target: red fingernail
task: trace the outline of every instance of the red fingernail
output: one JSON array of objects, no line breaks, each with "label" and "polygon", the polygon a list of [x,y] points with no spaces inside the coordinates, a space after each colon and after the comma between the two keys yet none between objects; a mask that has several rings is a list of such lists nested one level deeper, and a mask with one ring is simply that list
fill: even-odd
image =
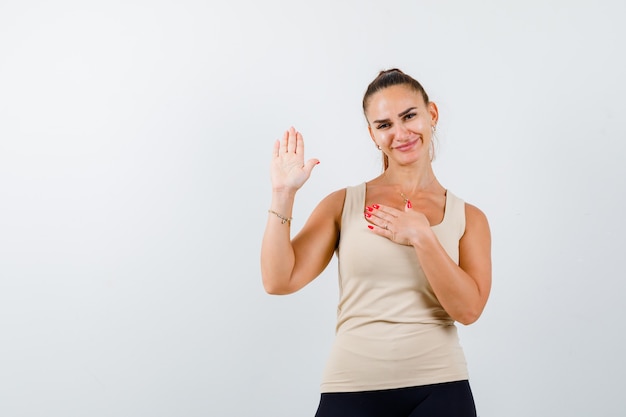
[{"label": "red fingernail", "polygon": [[368,211],[373,211],[373,208],[369,206],[366,208]]},{"label": "red fingernail", "polygon": [[365,217],[368,218],[372,217],[371,216],[371,214],[369,213],[365,213]]},{"label": "red fingernail", "polygon": [[412,204],[411,204],[410,200],[407,200],[407,206],[408,208],[412,208]]},{"label": "red fingernail", "polygon": [[368,225],[369,230],[370,229],[371,229],[375,228],[371,225]]},{"label": "red fingernail", "polygon": [[373,207],[373,208],[378,209],[380,206],[378,204],[374,204]]}]

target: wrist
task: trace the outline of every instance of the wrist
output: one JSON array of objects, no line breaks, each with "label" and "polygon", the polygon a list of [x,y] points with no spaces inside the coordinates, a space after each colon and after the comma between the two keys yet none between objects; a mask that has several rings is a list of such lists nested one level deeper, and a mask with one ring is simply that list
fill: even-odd
[{"label": "wrist", "polygon": [[279,187],[281,186],[274,187],[273,185],[272,189],[272,193],[274,194],[278,194],[295,195],[298,190],[298,188],[291,187],[285,186]]},{"label": "wrist", "polygon": [[408,240],[410,245],[417,249],[422,249],[437,241],[437,238],[433,231],[430,228],[421,233],[417,233]]},{"label": "wrist", "polygon": [[270,209],[269,208],[268,213],[277,217],[281,222],[281,224],[286,224],[290,225],[293,218],[289,215],[289,216],[282,214],[274,210]]},{"label": "wrist", "polygon": [[293,189],[272,189],[272,195],[271,202],[272,200],[272,205],[276,204],[277,208],[281,208],[286,205],[292,205],[294,201],[297,190]]}]

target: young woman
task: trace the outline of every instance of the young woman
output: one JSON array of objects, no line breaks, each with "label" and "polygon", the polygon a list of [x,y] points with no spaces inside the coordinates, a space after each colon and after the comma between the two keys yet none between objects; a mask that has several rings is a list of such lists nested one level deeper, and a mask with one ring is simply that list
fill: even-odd
[{"label": "young woman", "polygon": [[303,136],[292,127],[274,145],[271,165],[272,199],[261,249],[261,270],[265,290],[272,294],[288,294],[299,290],[319,276],[336,252],[339,262],[340,296],[335,340],[324,372],[317,417],[419,417],[468,417],[476,415],[464,354],[459,343],[455,321],[467,325],[476,321],[484,309],[491,287],[491,240],[488,222],[482,211],[457,197],[438,182],[432,169],[433,137],[439,116],[436,104],[430,100],[419,82],[396,68],[380,72],[368,87],[363,99],[363,107],[371,139],[383,155],[384,173],[369,181],[333,192],[319,203],[299,233],[291,240],[290,222],[296,192],[307,180],[318,160],[305,161]]}]

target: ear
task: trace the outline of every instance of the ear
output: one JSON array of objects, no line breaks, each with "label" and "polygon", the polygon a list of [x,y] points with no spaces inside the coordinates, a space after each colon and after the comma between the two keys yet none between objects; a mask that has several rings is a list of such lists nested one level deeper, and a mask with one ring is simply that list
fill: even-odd
[{"label": "ear", "polygon": [[435,102],[429,102],[428,105],[428,111],[430,115],[431,119],[431,123],[433,127],[434,126],[438,123],[438,117],[439,115],[438,108]]}]

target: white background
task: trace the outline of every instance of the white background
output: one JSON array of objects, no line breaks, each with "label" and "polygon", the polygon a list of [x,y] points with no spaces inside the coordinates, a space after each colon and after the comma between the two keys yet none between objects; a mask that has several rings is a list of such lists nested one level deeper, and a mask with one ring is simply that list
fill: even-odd
[{"label": "white background", "polygon": [[379,155],[368,137],[360,106],[364,89],[379,70],[397,66],[420,80],[440,109],[439,154],[434,167],[442,184],[487,213],[493,233],[494,287],[487,308],[478,323],[460,329],[480,417],[626,416],[624,401],[624,301],[625,122],[624,2],[607,0],[543,1],[232,1],[0,1],[0,416],[7,417],[313,416],[317,405],[320,376],[333,337],[337,292],[335,260],[319,278],[301,292],[284,298],[264,294],[259,273],[259,250],[270,198],[269,163],[273,141],[292,124],[304,133],[308,156],[322,160],[296,199],[293,228],[297,230],[320,199],[331,191],[369,179],[380,173]]}]

